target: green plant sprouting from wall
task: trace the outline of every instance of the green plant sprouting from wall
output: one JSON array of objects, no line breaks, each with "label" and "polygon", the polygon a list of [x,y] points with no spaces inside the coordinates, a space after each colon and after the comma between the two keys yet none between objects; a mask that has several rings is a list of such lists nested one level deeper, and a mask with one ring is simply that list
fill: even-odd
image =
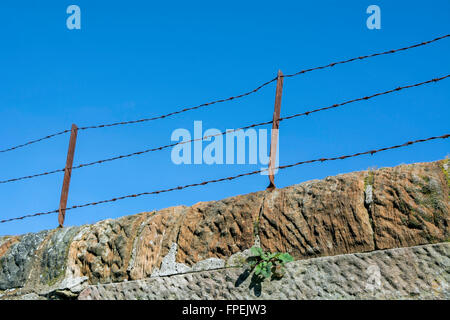
[{"label": "green plant sprouting from wall", "polygon": [[279,279],[283,277],[285,270],[285,263],[293,261],[293,257],[289,253],[285,253],[277,252],[276,253],[264,252],[262,248],[258,247],[252,247],[250,252],[254,255],[247,259],[251,271],[254,271],[255,276],[259,277],[262,280],[266,278]]}]

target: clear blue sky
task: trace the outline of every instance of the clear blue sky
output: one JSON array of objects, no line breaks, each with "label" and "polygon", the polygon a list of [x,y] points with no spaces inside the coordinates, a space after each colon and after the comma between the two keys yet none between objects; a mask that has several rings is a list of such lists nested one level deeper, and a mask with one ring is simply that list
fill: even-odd
[{"label": "clear blue sky", "polygon": [[[0,10],[0,149],[66,129],[74,122],[79,126],[141,118],[168,112],[241,93],[275,76],[278,69],[288,73],[351,57],[405,46],[450,33],[450,4],[449,0],[421,1],[354,0],[350,1],[160,1],[1,1]],[[439,83],[414,89],[280,123],[280,165],[325,156],[339,155],[392,145],[449,132],[450,79]],[[365,60],[285,80],[282,116],[433,78],[450,73],[450,38],[431,45],[392,55]],[[202,120],[205,128],[229,129],[272,119],[275,87],[273,83],[256,94],[240,100],[182,114],[169,119],[141,124],[80,132],[74,165],[170,143],[170,135],[175,128],[192,129],[194,120]],[[68,206],[228,176],[258,169],[259,165],[176,165],[171,162],[168,150],[73,171]],[[268,183],[266,176],[257,175],[228,182],[86,208],[67,212],[66,225],[77,225],[182,204],[187,205],[265,189]],[[450,141],[440,140],[392,151],[340,161],[307,165],[281,171],[276,177],[278,187],[375,166],[379,167],[442,159],[449,153]],[[62,178],[62,173],[30,180],[0,185],[0,219],[58,209]],[[11,152],[0,154],[0,180],[64,167],[69,136],[65,135]],[[57,227],[57,214],[0,225],[0,234],[18,234]],[[81,7],[82,29],[70,31],[66,27],[66,9],[71,3]],[[368,30],[366,8],[373,3],[381,7],[382,30]]]}]

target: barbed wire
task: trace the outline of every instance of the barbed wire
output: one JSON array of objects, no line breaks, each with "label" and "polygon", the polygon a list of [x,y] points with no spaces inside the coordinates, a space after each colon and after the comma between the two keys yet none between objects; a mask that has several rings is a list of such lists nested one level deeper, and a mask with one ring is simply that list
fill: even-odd
[{"label": "barbed wire", "polygon": [[[58,169],[46,172],[25,176],[17,178],[14,178],[6,180],[0,181],[0,184],[10,183],[13,182],[30,179],[53,174],[61,172],[65,172],[65,168],[61,169]],[[74,169],[73,167],[72,169]]]},{"label": "barbed wire", "polygon": [[[137,120],[118,122],[114,123],[89,126],[78,128],[82,130],[100,128],[138,123],[143,122],[156,120],[168,117],[173,115],[192,110],[207,106],[214,104],[241,98],[256,92],[260,90],[260,89],[277,80],[277,76],[254,89],[250,91],[240,95],[207,103],[202,104],[194,107],[187,108],[177,111],[169,113],[165,115],[158,116],[151,118],[146,118]],[[445,38],[450,37],[450,34],[449,34],[427,41],[405,47],[400,48],[358,57],[353,58],[341,61],[331,63],[327,65],[306,69],[292,74],[282,75],[286,78],[289,77],[293,77],[302,74],[313,71],[327,68],[332,67],[336,65],[348,63],[359,60],[363,60],[369,58],[384,55],[391,54],[402,51],[427,45]]]},{"label": "barbed wire", "polygon": [[156,120],[161,119],[168,117],[188,111],[197,109],[215,104],[242,98],[258,91],[264,87],[277,80],[277,77],[273,78],[273,79],[266,82],[254,89],[245,93],[235,96],[206,103],[201,104],[193,107],[186,108],[166,114],[149,118],[127,121],[113,123],[90,126],[80,127],[79,130],[83,130],[101,128],[138,123]]},{"label": "barbed wire", "polygon": [[[234,180],[245,176],[249,176],[268,171],[268,168],[266,168],[228,177],[205,181],[198,183],[189,184],[172,188],[134,194],[113,198],[111,199],[88,203],[80,205],[75,205],[66,209],[66,210],[70,210],[103,204],[122,200],[130,198],[134,198],[146,195],[150,195],[164,193],[199,186],[207,185],[207,184]],[[444,134],[446,135],[436,136],[428,138],[411,141],[398,145],[351,154],[335,157],[314,159],[276,167],[275,169],[279,169],[281,170],[309,163],[330,161],[341,160],[353,157],[370,154],[372,155],[376,153],[399,148],[408,146],[437,139],[446,139],[450,137],[450,134]],[[9,219],[0,220],[0,223],[10,222],[27,218],[35,217],[59,212],[59,209],[51,211],[31,214]]]},{"label": "barbed wire", "polygon": [[[277,80],[277,76],[252,90],[239,95],[233,96],[225,99],[221,99],[206,103],[201,104],[193,107],[186,108],[166,114],[149,118],[127,121],[81,127],[78,130],[84,130],[109,127],[123,125],[139,123],[161,119],[165,118],[188,111],[197,109],[215,104],[242,98],[258,91],[264,87]],[[356,57],[345,60],[335,62],[325,65],[317,67],[306,69],[290,74],[283,75],[284,78],[293,77],[302,74],[335,66],[341,64],[349,63],[354,61],[361,60],[378,56],[391,54],[422,46],[424,46],[443,39],[450,37],[450,33],[436,38],[409,46],[363,56]],[[70,132],[72,130],[68,129],[63,131],[53,134],[12,147],[0,151],[0,153],[11,151],[45,140]]]},{"label": "barbed wire", "polygon": [[372,98],[400,91],[406,89],[412,88],[420,86],[427,84],[434,83],[441,81],[450,77],[450,74],[437,78],[432,79],[418,83],[399,87],[386,91],[377,93],[367,96],[346,101],[341,103],[335,104],[330,106],[317,109],[280,118],[279,121],[286,120],[301,116],[306,116],[313,113],[331,109],[343,106],[352,103],[360,101],[372,99]]},{"label": "barbed wire", "polygon": [[[160,151],[164,149],[188,143],[205,140],[210,138],[224,135],[239,131],[270,124],[274,121],[270,120],[265,122],[258,123],[234,129],[229,129],[225,131],[215,134],[204,136],[200,138],[178,142],[140,151],[95,161],[74,166],[69,169],[77,169],[103,163],[145,154],[151,152]],[[310,114],[331,109],[340,107],[352,103],[360,101],[367,100],[380,96],[423,85],[443,80],[450,77],[450,73],[446,76],[435,78],[415,84],[402,86],[397,88],[382,92],[380,92],[367,96],[345,101],[344,102],[325,107],[320,108],[279,118],[279,121],[287,120],[302,116],[306,116]],[[8,183],[23,180],[44,176],[65,171],[67,169],[63,168],[55,170],[17,178],[0,181],[0,184]]]},{"label": "barbed wire", "polygon": [[0,150],[0,153],[2,153],[18,149],[22,147],[30,145],[38,142],[52,138],[69,132],[72,130],[65,130],[60,132],[46,136],[42,138],[34,140],[12,147],[2,150]]},{"label": "barbed wire", "polygon": [[[146,122],[166,118],[174,115],[193,110],[208,106],[233,100],[242,98],[251,94],[259,91],[264,87],[277,80],[277,76],[275,78],[260,85],[254,89],[244,93],[224,99],[217,100],[191,107],[186,108],[166,114],[149,118],[127,121],[96,125],[80,127],[79,126],[78,130],[84,130],[102,128],[131,124]],[[45,140],[49,139],[53,137],[67,133],[71,131],[71,129],[68,129],[61,132],[49,135],[45,137],[27,142],[23,144],[17,146],[2,150],[0,150],[0,153],[7,152]]]},{"label": "barbed wire", "polygon": [[398,49],[394,49],[378,53],[374,53],[369,55],[351,58],[349,59],[331,63],[326,65],[321,66],[303,70],[292,74],[287,74],[282,77],[288,78],[286,77],[292,77],[309,72],[336,66],[336,65],[343,64],[359,60],[362,60],[378,56],[391,54],[410,49],[419,47],[424,46],[443,39],[450,37],[450,34],[448,34],[428,41],[426,41]]}]

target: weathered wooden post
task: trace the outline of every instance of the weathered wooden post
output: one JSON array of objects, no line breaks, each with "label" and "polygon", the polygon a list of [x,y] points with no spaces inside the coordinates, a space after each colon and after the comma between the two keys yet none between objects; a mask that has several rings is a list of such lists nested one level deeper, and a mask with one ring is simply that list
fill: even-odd
[{"label": "weathered wooden post", "polygon": [[61,194],[59,212],[58,220],[59,224],[59,227],[63,227],[64,222],[65,218],[65,213],[67,204],[69,188],[70,184],[75,148],[76,144],[78,127],[74,124],[72,124],[71,133],[67,157],[65,170],[63,184]]},{"label": "weathered wooden post", "polygon": [[278,72],[276,92],[275,103],[274,108],[272,130],[271,137],[270,154],[268,171],[270,183],[266,190],[272,190],[276,188],[274,181],[274,169],[276,162],[277,145],[278,139],[279,120],[280,116],[281,104],[283,85],[283,74],[280,69]]}]

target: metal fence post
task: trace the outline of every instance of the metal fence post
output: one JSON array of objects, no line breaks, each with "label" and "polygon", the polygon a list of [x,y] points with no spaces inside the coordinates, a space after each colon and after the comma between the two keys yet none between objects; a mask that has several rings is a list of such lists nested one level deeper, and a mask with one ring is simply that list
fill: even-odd
[{"label": "metal fence post", "polygon": [[68,150],[65,170],[63,184],[61,194],[59,212],[58,220],[59,224],[59,227],[63,227],[64,222],[65,218],[65,214],[71,177],[75,148],[76,144],[78,127],[74,124],[72,124],[71,133]]},{"label": "metal fence post", "polygon": [[276,188],[274,181],[274,169],[276,161],[277,146],[278,138],[279,120],[280,116],[281,104],[283,85],[283,74],[280,69],[278,72],[275,102],[274,108],[272,129],[271,136],[270,154],[268,171],[269,175],[269,179],[270,183],[266,190],[272,190]]}]

